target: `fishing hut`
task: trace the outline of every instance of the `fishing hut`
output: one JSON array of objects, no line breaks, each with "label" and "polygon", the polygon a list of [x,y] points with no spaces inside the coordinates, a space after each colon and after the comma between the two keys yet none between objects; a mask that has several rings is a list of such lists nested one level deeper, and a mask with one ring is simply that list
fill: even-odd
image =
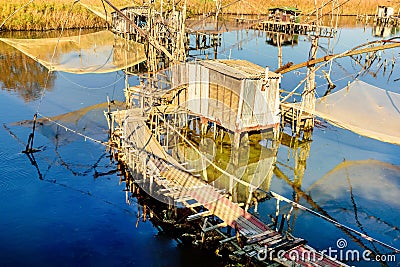
[{"label": "fishing hut", "polygon": [[274,7],[268,9],[268,19],[273,21],[280,22],[286,22],[299,23],[300,21],[300,17],[301,11],[298,9],[294,7]]},{"label": "fishing hut", "polygon": [[[319,266],[343,266],[338,262],[320,254],[317,255],[318,261],[290,258],[291,253],[303,253],[312,250],[303,239],[283,234],[284,220],[267,225],[249,212],[249,207],[258,201],[256,192],[261,187],[268,191],[276,159],[276,146],[266,144],[259,157],[260,162],[248,162],[245,167],[240,161],[241,147],[246,147],[247,134],[254,131],[279,130],[279,95],[280,75],[271,72],[266,68],[241,60],[206,60],[175,65],[154,75],[141,78],[141,85],[126,89],[128,110],[106,112],[111,134],[110,144],[115,158],[123,164],[125,172],[131,174],[128,190],[132,191],[139,187],[152,197],[165,204],[166,221],[181,221],[192,225],[192,229],[197,229],[195,233],[188,232],[182,234],[181,238],[193,236],[192,244],[206,246],[209,242],[220,250],[226,250],[237,257],[257,261],[266,261],[305,266],[311,262]],[[227,166],[221,167],[210,159],[208,149],[201,149],[201,142],[207,143],[209,139],[220,139],[221,147],[231,142],[231,163]],[[190,158],[174,151],[173,147],[184,144],[197,154],[197,170],[195,164],[188,162]],[[236,193],[238,184],[247,188],[248,193],[241,195]],[[182,218],[177,217],[179,208],[191,213]],[[200,138],[200,149],[195,146],[195,138],[191,138],[191,132]],[[263,250],[271,255],[266,259],[259,252]],[[278,257],[274,252],[281,251],[283,257]],[[218,173],[219,177],[210,177],[212,173]],[[232,136],[226,141],[226,135]],[[264,196],[271,197],[264,191]]]},{"label": "fishing hut", "polygon": [[296,8],[286,7],[275,7],[269,9],[268,18],[254,25],[252,28],[263,31],[270,32],[290,34],[297,34],[311,36],[316,36],[329,38],[333,37],[336,32],[335,28],[314,24],[300,23],[300,17],[301,11]]},{"label": "fishing hut", "polygon": [[175,65],[157,74],[155,78],[156,85],[164,91],[163,102],[175,106],[185,107],[191,114],[200,118],[204,124],[212,123],[238,136],[250,131],[271,129],[277,133],[279,122],[279,91],[281,76],[262,67],[244,60],[206,60]]},{"label": "fishing hut", "polygon": [[145,44],[147,59],[148,69],[153,72],[166,67],[171,63],[183,61],[186,59],[186,52],[188,48],[187,35],[185,31],[186,9],[186,4],[179,9],[174,6],[163,9],[163,4],[161,0],[161,6],[157,9],[155,1],[150,1],[142,6],[137,6],[127,7],[120,10],[114,6],[107,0],[106,2],[116,10],[112,14],[112,30],[118,34],[122,34],[125,38]]}]

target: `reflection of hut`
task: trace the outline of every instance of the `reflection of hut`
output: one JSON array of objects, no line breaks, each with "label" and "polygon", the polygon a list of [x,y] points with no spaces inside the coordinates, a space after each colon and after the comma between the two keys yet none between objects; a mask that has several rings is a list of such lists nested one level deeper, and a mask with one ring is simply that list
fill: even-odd
[{"label": "reflection of hut", "polygon": [[373,36],[377,37],[381,37],[385,38],[389,37],[395,33],[396,28],[389,24],[377,24],[379,25],[375,25],[372,29]]},{"label": "reflection of hut", "polygon": [[276,46],[280,46],[293,45],[298,44],[298,34],[287,34],[283,33],[267,32],[266,35],[266,42],[271,45]]},{"label": "reflection of hut", "polygon": [[[121,9],[121,12],[125,15],[138,26],[142,28],[147,25],[148,7],[144,6],[140,6],[138,7],[128,7]],[[112,12],[112,27],[115,32],[122,33],[132,33],[136,32],[136,31],[121,15],[116,12]]]},{"label": "reflection of hut", "polygon": [[270,20],[272,20],[280,22],[289,22],[296,23],[300,22],[300,17],[301,11],[294,7],[275,7],[267,9],[269,10],[268,16]]}]

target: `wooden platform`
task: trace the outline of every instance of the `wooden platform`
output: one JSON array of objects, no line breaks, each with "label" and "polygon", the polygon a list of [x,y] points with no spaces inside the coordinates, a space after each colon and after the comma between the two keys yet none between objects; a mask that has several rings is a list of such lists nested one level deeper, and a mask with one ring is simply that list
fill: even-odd
[{"label": "wooden platform", "polygon": [[301,110],[300,106],[294,103],[281,103],[280,108],[282,124],[287,124],[291,125],[292,131],[293,132],[299,132],[299,130],[303,130],[305,131],[312,130],[314,124],[314,120],[315,116],[311,114],[310,114],[304,110]]},{"label": "wooden platform", "polygon": [[[347,266],[339,262],[318,253],[314,260],[298,259],[290,259],[291,251],[311,251],[311,247],[305,246],[305,241],[302,239],[285,236],[272,229],[257,218],[243,209],[237,204],[228,199],[224,193],[196,177],[189,172],[177,161],[165,152],[146,124],[147,117],[143,117],[139,108],[111,113],[112,120],[120,125],[115,128],[119,129],[121,159],[132,173],[139,170],[143,171],[143,180],[150,182],[150,188],[162,188],[153,193],[164,195],[172,199],[175,205],[191,209],[195,213],[187,220],[203,220],[202,234],[212,231],[218,231],[222,235],[218,228],[229,226],[237,231],[237,236],[225,238],[221,243],[230,242],[237,248],[236,255],[244,255],[259,260],[259,252],[264,249],[276,252],[283,250],[284,257],[277,258],[275,253],[273,260],[283,265],[290,266],[297,264],[296,266]],[[217,217],[223,222],[213,224],[208,221],[209,216]],[[202,211],[198,212],[194,207],[202,207]],[[300,255],[310,255],[305,253]]]},{"label": "wooden platform", "polygon": [[295,23],[289,22],[280,22],[267,20],[253,26],[254,29],[263,30],[263,31],[283,33],[290,34],[297,34],[311,36],[315,36],[328,38],[332,38],[337,31],[333,28],[325,26],[318,26],[310,24]]}]

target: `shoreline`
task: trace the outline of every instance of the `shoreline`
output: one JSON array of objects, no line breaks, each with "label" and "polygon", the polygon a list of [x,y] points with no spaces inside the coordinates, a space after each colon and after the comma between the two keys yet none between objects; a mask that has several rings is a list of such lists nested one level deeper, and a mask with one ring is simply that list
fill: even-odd
[{"label": "shoreline", "polygon": [[[54,0],[50,2],[44,1],[37,1],[33,2],[28,5],[24,2],[17,0],[12,3],[0,0],[0,25],[6,20],[5,24],[0,28],[0,32],[13,31],[37,31],[58,30],[64,27],[64,29],[95,29],[107,27],[107,22],[96,15],[82,5],[63,0]],[[306,17],[308,12],[314,8],[300,0],[293,0],[289,2],[285,0],[274,1],[269,5],[255,9],[260,3],[255,0],[249,0],[248,2],[253,4],[252,6],[240,8],[233,5],[224,9],[222,14],[230,16],[266,16],[268,8],[274,6],[287,6],[291,5],[296,6],[305,13],[302,16]],[[199,0],[188,0],[188,18],[193,18],[200,15],[215,13],[215,5]],[[374,16],[373,7],[376,9],[375,3],[379,1],[374,1],[373,5],[358,10],[356,5],[348,8],[342,7],[335,15],[350,17],[362,15]],[[328,13],[330,10],[325,7],[322,12]]]}]

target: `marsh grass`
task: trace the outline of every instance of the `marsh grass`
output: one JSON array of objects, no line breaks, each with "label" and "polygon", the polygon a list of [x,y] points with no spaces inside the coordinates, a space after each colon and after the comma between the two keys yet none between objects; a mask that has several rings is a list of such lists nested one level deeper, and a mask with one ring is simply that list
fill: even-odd
[{"label": "marsh grass", "polygon": [[[72,0],[52,0],[48,1],[40,0],[36,0],[18,12],[3,25],[2,30],[41,30],[60,29],[64,23],[66,28],[72,29],[77,28],[97,28],[106,26],[105,22],[90,11]],[[227,13],[246,14],[267,14],[268,8],[276,6],[289,6],[296,7],[301,10],[303,14],[307,14],[315,10],[314,1],[306,0],[243,0],[224,8],[223,12]],[[393,5],[397,14],[400,4],[395,4],[387,0],[351,0],[339,9],[339,14],[347,15],[370,14],[375,14],[377,5]],[[188,15],[191,16],[215,11],[215,0],[188,0]],[[27,0],[13,0],[15,1],[0,0],[0,24],[16,10],[29,1]],[[81,2],[97,6],[103,8],[102,4],[100,0],[81,0]],[[117,6],[122,7],[130,4],[134,1],[120,0],[111,1]],[[328,5],[321,11],[326,14],[332,10],[332,5]],[[235,0],[223,0],[223,7]],[[318,5],[322,5],[322,0],[317,0]],[[136,1],[140,5],[143,1]],[[107,10],[111,13],[111,8]]]},{"label": "marsh grass", "polygon": [[[284,6],[289,7],[296,7],[301,10],[303,14],[307,14],[316,10],[313,0],[243,0],[223,9],[223,11],[227,13],[246,14],[265,14],[268,12],[268,8]],[[367,14],[371,15],[375,14],[378,5],[385,5],[394,7],[396,14],[400,7],[400,2],[398,2],[387,0],[350,0],[338,9],[338,13],[344,15],[363,15]],[[188,0],[188,10],[194,14],[200,14],[215,10],[215,4],[214,0]],[[323,8],[321,13],[327,13],[332,11],[332,4],[328,4]],[[235,1],[233,0],[223,0],[223,6]],[[321,7],[322,3],[329,2],[327,1],[317,0],[318,7]],[[342,4],[345,0],[338,1]]]}]

